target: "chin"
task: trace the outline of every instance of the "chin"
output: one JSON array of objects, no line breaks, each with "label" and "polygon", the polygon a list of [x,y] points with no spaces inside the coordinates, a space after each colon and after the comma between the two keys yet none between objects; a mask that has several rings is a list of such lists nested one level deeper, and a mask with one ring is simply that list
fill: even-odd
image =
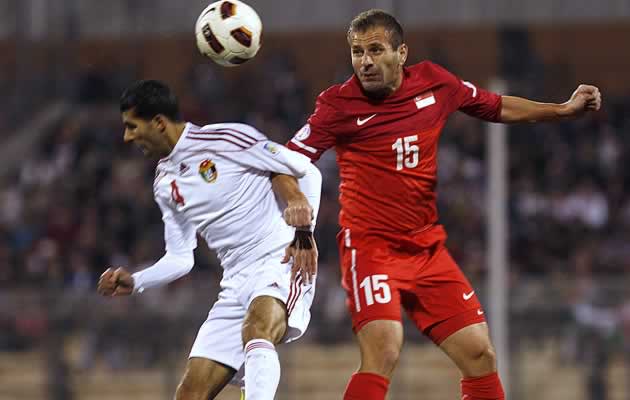
[{"label": "chin", "polygon": [[362,86],[364,93],[367,97],[379,99],[379,98],[383,98],[390,94],[389,89],[380,83],[373,82],[368,82],[366,83],[362,83]]}]

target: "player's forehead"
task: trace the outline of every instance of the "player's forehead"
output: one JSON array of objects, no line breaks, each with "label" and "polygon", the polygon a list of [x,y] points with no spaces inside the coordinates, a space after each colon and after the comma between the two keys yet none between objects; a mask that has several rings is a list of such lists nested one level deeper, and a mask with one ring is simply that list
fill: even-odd
[{"label": "player's forehead", "polygon": [[131,122],[136,123],[141,120],[140,119],[140,118],[136,116],[134,107],[130,109],[122,112],[121,114],[122,122],[124,123]]},{"label": "player's forehead", "polygon": [[390,47],[391,33],[387,29],[382,26],[374,26],[362,31],[352,31],[349,36],[349,43],[351,48],[366,48],[372,45],[380,45],[386,47]]}]

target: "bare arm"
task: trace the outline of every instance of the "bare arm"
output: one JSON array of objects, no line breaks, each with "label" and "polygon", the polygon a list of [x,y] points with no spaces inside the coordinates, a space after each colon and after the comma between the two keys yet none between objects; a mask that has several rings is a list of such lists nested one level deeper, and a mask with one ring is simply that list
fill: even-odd
[{"label": "bare arm", "polygon": [[560,104],[537,102],[518,97],[510,96],[502,96],[502,105],[500,118],[500,122],[506,123],[527,122],[554,121],[565,119],[578,117],[589,111],[598,111],[601,105],[601,95],[597,87],[588,85],[580,85],[575,91],[567,102]]},{"label": "bare arm", "polygon": [[310,227],[313,216],[313,209],[305,196],[300,189],[297,179],[292,176],[281,174],[272,174],[272,189],[287,205],[284,214],[285,221],[290,225],[296,227]]},{"label": "bare arm", "polygon": [[288,175],[272,175],[272,186],[275,193],[288,204],[283,216],[287,223],[297,228],[294,240],[285,250],[285,256],[282,262],[286,263],[293,258],[293,264],[291,270],[291,281],[295,280],[300,272],[304,283],[310,284],[317,270],[317,262],[318,252],[312,231],[314,227],[320,201],[322,176],[318,169],[309,162],[306,168],[306,173],[298,180]]}]

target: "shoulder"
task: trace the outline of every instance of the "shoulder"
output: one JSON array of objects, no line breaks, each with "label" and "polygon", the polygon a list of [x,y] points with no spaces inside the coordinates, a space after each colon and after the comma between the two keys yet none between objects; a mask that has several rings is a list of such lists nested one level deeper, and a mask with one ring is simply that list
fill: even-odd
[{"label": "shoulder", "polygon": [[454,75],[442,66],[433,62],[429,61],[423,61],[407,68],[410,74],[413,78],[434,81],[442,81],[454,79]]},{"label": "shoulder", "polygon": [[326,106],[330,108],[338,108],[341,100],[341,95],[342,89],[344,85],[340,84],[335,85],[331,86],[320,93],[317,98],[317,106]]},{"label": "shoulder", "polygon": [[200,127],[191,127],[186,133],[185,139],[189,148],[194,150],[195,148],[202,147],[208,150],[219,152],[244,150],[253,146],[257,143],[261,141],[267,140],[266,136],[255,128],[249,125],[240,123],[219,123],[217,124],[211,124]]},{"label": "shoulder", "polygon": [[348,102],[356,92],[355,85],[351,77],[349,80],[341,84],[337,84],[329,87],[318,95],[314,111],[309,120],[309,124],[329,130],[340,124],[345,117],[344,110],[348,107]]}]

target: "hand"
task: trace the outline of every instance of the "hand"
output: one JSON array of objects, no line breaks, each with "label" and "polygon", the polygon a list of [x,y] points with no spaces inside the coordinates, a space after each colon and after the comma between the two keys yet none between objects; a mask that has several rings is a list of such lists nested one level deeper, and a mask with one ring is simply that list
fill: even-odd
[{"label": "hand", "polygon": [[598,111],[601,106],[601,94],[598,88],[594,86],[581,84],[574,92],[569,100],[563,104],[565,117],[578,117],[589,111]]},{"label": "hand", "polygon": [[134,287],[134,283],[133,278],[130,273],[123,268],[118,268],[114,270],[113,268],[108,268],[100,277],[97,287],[97,292],[104,296],[123,296],[132,294]]},{"label": "hand", "polygon": [[286,208],[285,208],[283,216],[287,224],[294,227],[310,227],[313,217],[313,210],[306,198],[301,198],[303,199],[289,201]]},{"label": "hand", "polygon": [[293,259],[293,264],[291,270],[291,282],[294,282],[297,276],[300,271],[304,284],[308,284],[312,283],[317,272],[317,268],[318,250],[312,232],[309,231],[297,230],[293,241],[285,250],[285,255],[282,261],[283,265]]}]

